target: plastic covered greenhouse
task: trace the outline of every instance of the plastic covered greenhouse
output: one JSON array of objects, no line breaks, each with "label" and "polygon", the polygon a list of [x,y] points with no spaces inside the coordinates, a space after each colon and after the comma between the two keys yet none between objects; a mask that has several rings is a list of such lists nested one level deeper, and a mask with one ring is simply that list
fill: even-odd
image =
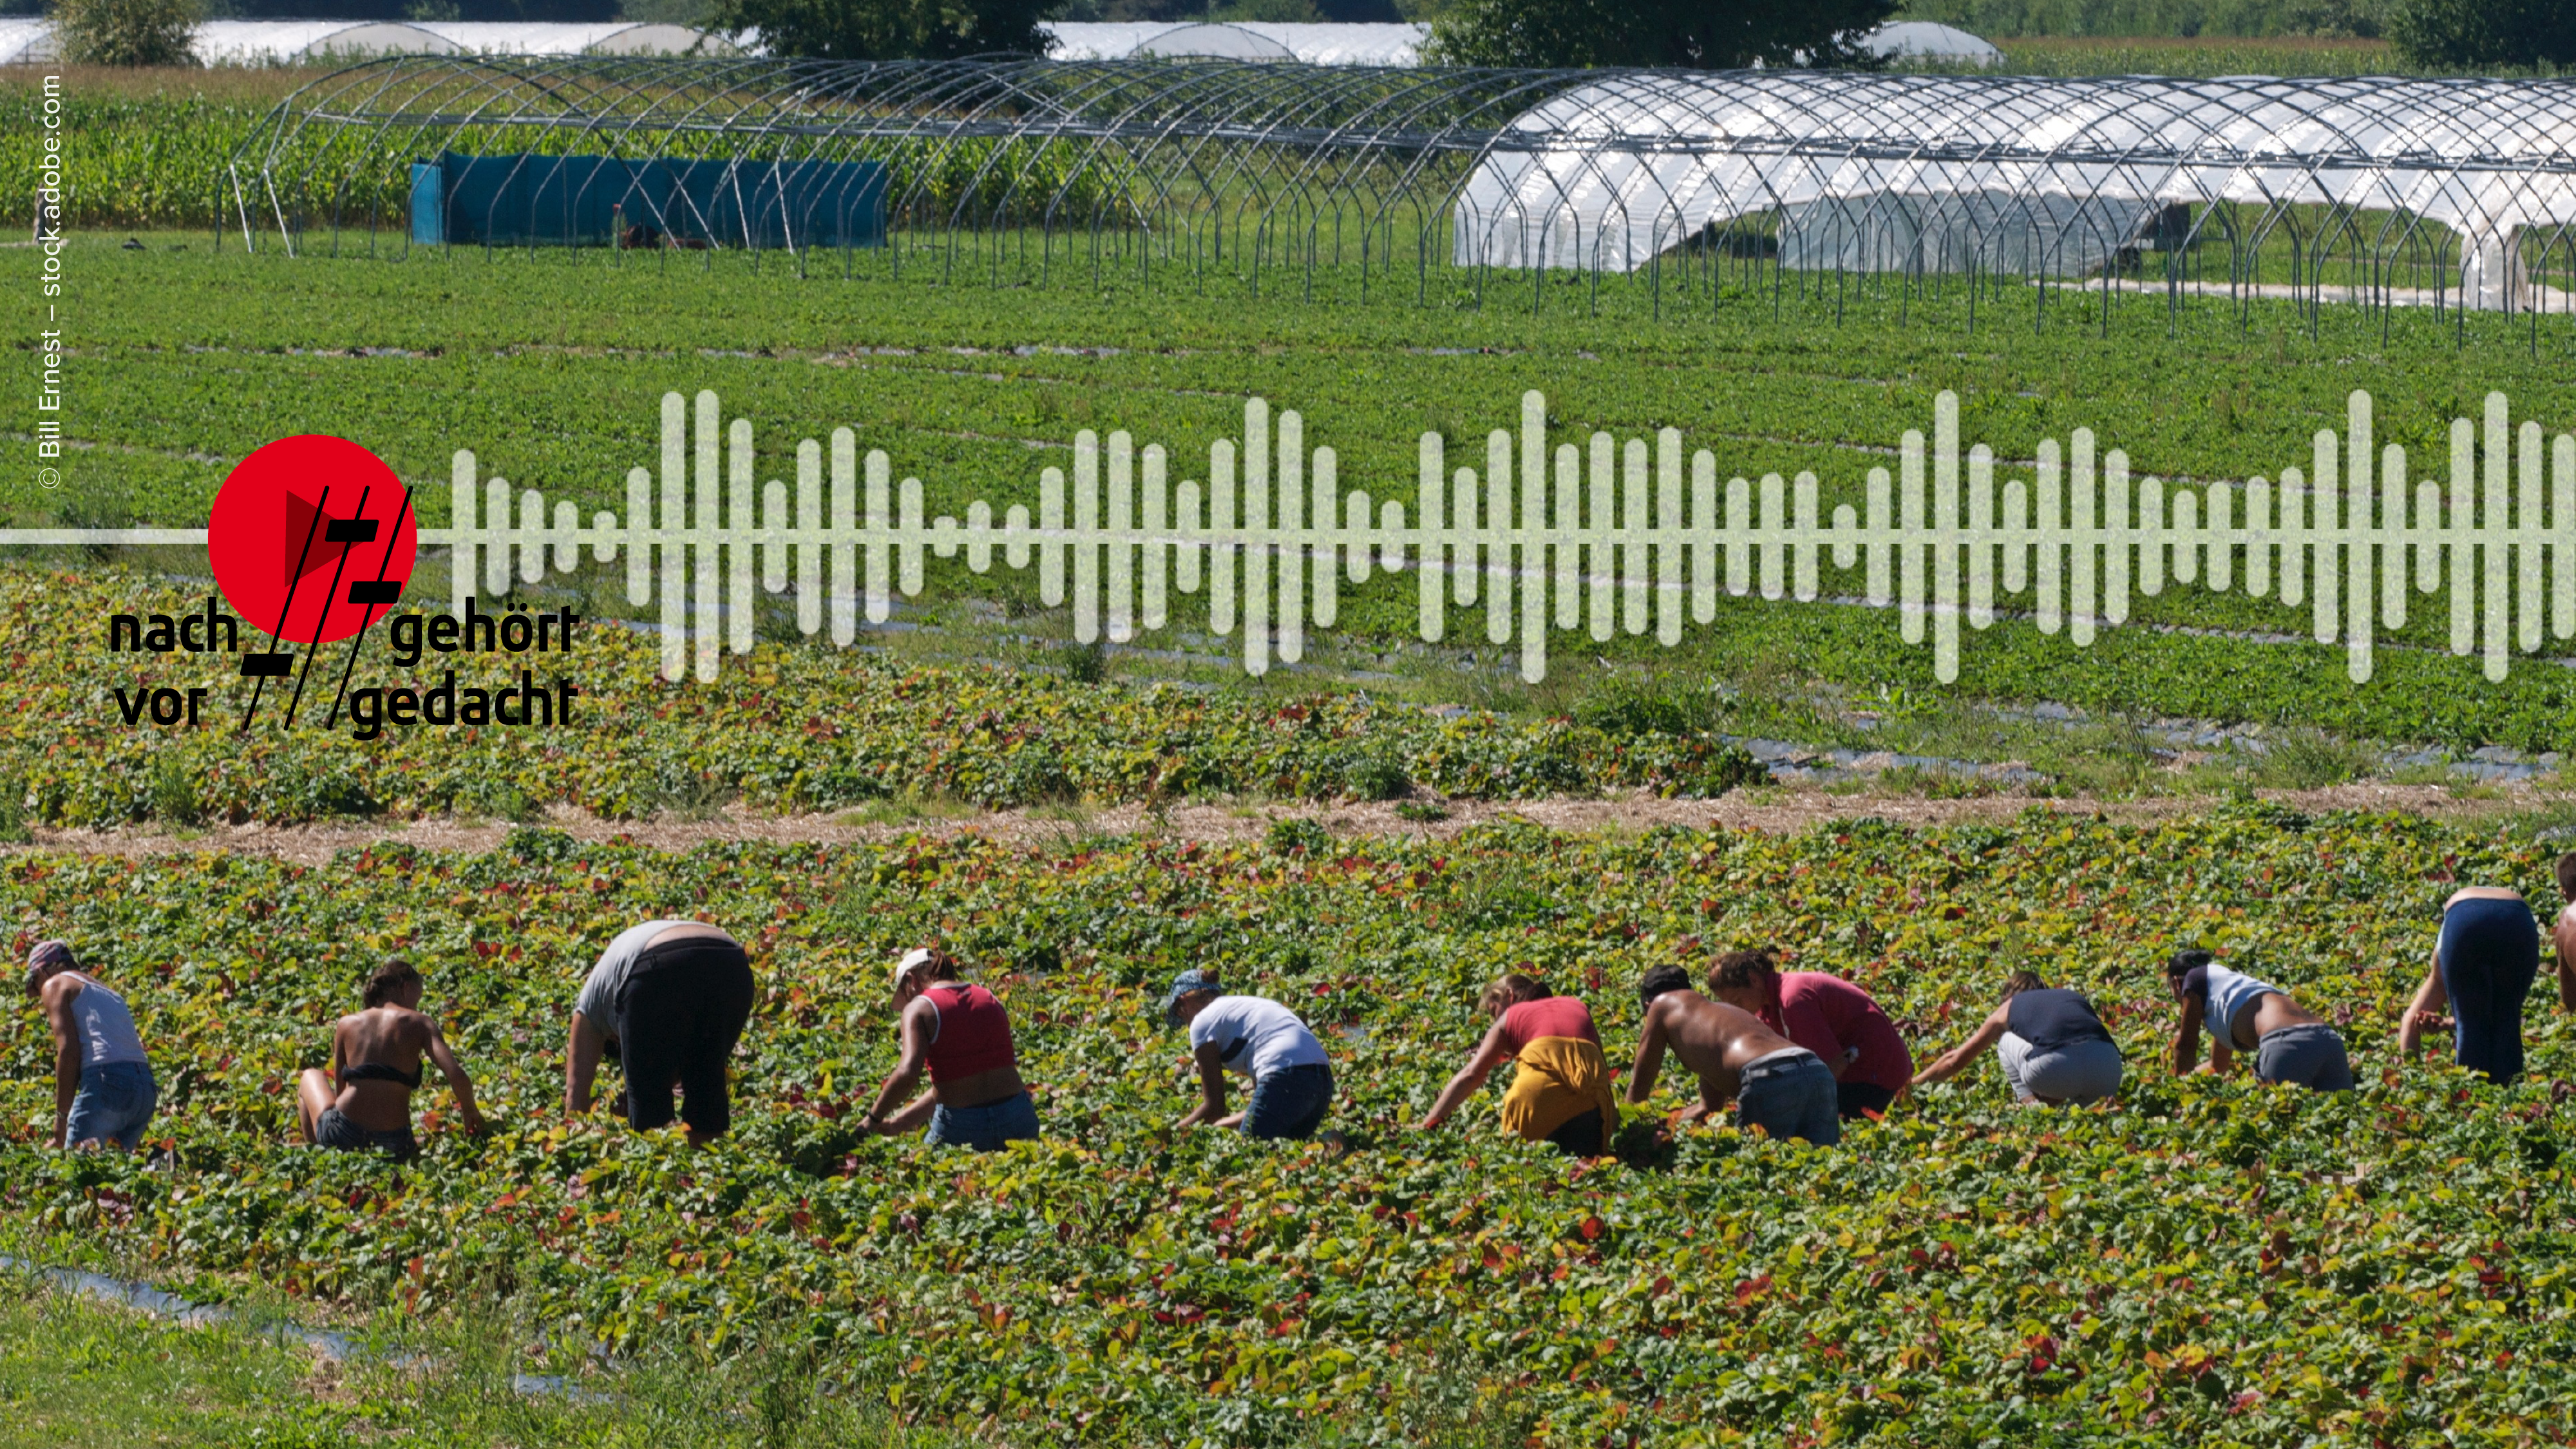
[{"label": "plastic covered greenhouse", "polygon": [[[242,146],[218,181],[233,232],[302,251],[409,245],[409,237],[794,252],[798,268],[983,270],[997,279],[1112,270],[1316,285],[1321,275],[1428,295],[1435,279],[1483,292],[1513,275],[1608,278],[1721,307],[1869,288],[2046,298],[2072,287],[2323,306],[2565,314],[2576,278],[2576,80],[2044,78],[1815,72],[1535,71],[1173,59],[839,63],[742,58],[405,56],[349,67],[292,95]],[[416,226],[412,166],[440,160],[503,178],[475,195],[528,212],[507,227]],[[725,177],[721,209],[643,181],[681,163]]]}]

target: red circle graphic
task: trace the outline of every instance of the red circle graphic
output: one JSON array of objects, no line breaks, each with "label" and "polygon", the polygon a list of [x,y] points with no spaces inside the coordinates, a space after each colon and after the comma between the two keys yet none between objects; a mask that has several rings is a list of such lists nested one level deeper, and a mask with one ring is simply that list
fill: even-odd
[{"label": "red circle graphic", "polygon": [[414,571],[417,525],[405,485],[385,463],[359,444],[328,435],[300,435],[274,441],[249,455],[228,475],[214,503],[208,526],[208,560],[226,600],[249,627],[288,643],[316,644],[345,639],[386,614]]}]

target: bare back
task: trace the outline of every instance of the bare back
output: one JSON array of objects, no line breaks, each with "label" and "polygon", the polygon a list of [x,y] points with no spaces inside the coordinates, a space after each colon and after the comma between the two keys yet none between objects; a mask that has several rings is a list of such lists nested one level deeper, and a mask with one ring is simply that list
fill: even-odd
[{"label": "bare back", "polygon": [[1650,1038],[1658,1036],[1675,1057],[1701,1079],[1703,1101],[1713,1106],[1732,1097],[1737,1091],[1742,1070],[1766,1055],[1796,1047],[1796,1043],[1771,1031],[1754,1014],[1688,990],[1676,990],[1659,995],[1649,1009],[1645,1034]]},{"label": "bare back", "polygon": [[334,1031],[333,1072],[341,1086],[334,1104],[352,1124],[372,1130],[392,1130],[409,1125],[411,1086],[378,1078],[346,1082],[349,1069],[363,1064],[389,1067],[417,1081],[423,1073],[423,1056],[435,1034],[428,1018],[417,1011],[387,1003],[340,1018]]}]

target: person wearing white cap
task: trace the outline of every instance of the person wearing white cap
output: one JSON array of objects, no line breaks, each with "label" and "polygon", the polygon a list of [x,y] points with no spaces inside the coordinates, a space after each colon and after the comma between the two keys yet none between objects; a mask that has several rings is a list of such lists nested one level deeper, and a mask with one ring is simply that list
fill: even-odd
[{"label": "person wearing white cap", "polygon": [[[865,1130],[882,1135],[908,1134],[928,1122],[928,1142],[990,1151],[1040,1136],[1033,1099],[1020,1076],[1007,1011],[986,987],[960,981],[956,964],[944,951],[922,947],[905,954],[892,970],[893,1003],[897,1012],[901,1057],[860,1122]],[[895,1106],[913,1092],[926,1068],[931,1089],[897,1110]]]},{"label": "person wearing white cap", "polygon": [[39,1001],[52,1032],[56,1061],[56,1102],[51,1142],[66,1147],[95,1148],[105,1141],[130,1151],[142,1146],[142,1133],[157,1105],[157,1086],[126,1003],[120,995],[82,972],[68,942],[46,939],[29,953],[25,982],[27,994]]},{"label": "person wearing white cap", "polygon": [[[744,947],[720,927],[689,920],[663,919],[637,925],[614,938],[586,979],[575,1003],[567,1051],[565,1111],[576,1115],[589,1110],[594,1076],[604,1053],[614,1047],[620,1055],[625,1080],[624,1105],[629,1124],[638,1131],[662,1127],[679,1115],[691,1145],[704,1146],[731,1126],[727,1064],[748,1020],[756,989]],[[681,1099],[674,1112],[674,1087]]]}]

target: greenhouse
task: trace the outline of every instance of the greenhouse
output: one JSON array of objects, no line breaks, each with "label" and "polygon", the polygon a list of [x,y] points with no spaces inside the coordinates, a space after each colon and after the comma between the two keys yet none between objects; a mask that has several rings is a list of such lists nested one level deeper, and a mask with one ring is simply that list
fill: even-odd
[{"label": "greenhouse", "polygon": [[[638,218],[656,246],[834,255],[834,264],[1042,278],[1060,268],[1315,281],[1323,272],[1427,295],[1435,273],[1465,277],[1479,298],[1512,275],[1574,273],[1720,304],[1855,288],[1958,289],[2002,301],[2016,284],[2160,291],[2174,307],[2194,297],[2550,314],[2567,312],[2576,271],[2576,80],[2041,78],[1810,72],[1546,71],[1314,65],[1257,58],[835,63],[736,58],[403,56],[351,67],[296,93],[237,152],[219,183],[239,239],[295,249],[403,246],[412,235],[568,245],[620,243]],[[559,196],[564,222],[414,224],[410,167],[498,157],[525,175],[490,194]],[[724,215],[620,193],[659,161],[730,169]],[[799,179],[866,162],[868,184]],[[860,197],[881,216],[844,216]]]}]

